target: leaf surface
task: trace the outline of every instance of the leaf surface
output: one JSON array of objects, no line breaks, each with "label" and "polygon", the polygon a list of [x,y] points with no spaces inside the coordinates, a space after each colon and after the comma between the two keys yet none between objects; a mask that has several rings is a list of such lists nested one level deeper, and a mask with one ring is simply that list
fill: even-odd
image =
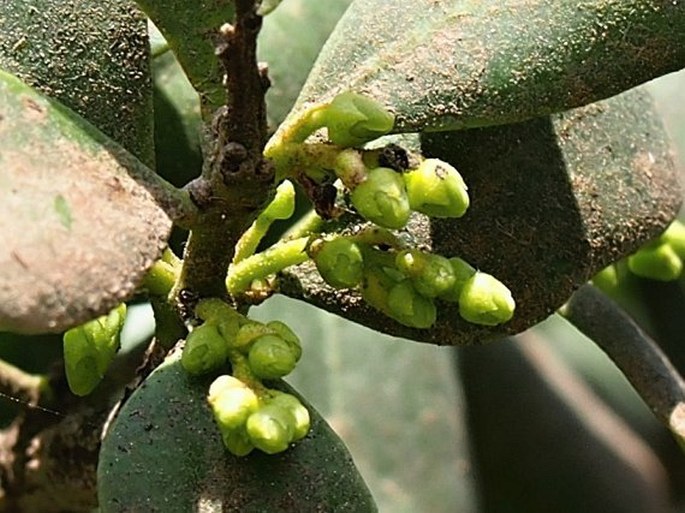
[{"label": "leaf surface", "polygon": [[658,76],[685,67],[685,4],[681,1],[647,0],[558,0],[467,0],[456,2],[438,2],[431,0],[369,0],[356,2],[347,11],[324,48],[298,101],[298,108],[306,102],[329,99],[341,91],[350,90],[372,96],[397,114],[396,131],[446,130],[519,121],[587,104],[613,95]]},{"label": "leaf surface", "polygon": [[0,68],[4,68],[44,94],[56,99],[88,120],[150,167],[154,162],[152,99],[149,66],[149,46],[146,19],[129,0],[33,0],[29,1],[5,1],[0,4]]},{"label": "leaf surface", "polygon": [[131,296],[146,270],[161,253],[168,235],[171,223],[165,212],[174,210],[176,195],[156,175],[123,149],[81,118],[63,106],[38,94],[15,77],[0,71],[0,230],[0,329],[25,333],[58,332],[104,313]]},{"label": "leaf surface", "polygon": [[[200,513],[239,513],[329,511],[356,513],[374,513],[376,508],[344,445],[312,407],[305,403],[312,416],[312,429],[307,437],[280,455],[268,455],[255,451],[243,459],[226,452],[205,397],[211,380],[189,377],[180,364],[180,354],[176,353],[154,371],[126,403],[103,441],[98,468],[99,503],[101,513],[185,513],[189,511]],[[292,389],[281,383],[278,387],[293,393]]]}]

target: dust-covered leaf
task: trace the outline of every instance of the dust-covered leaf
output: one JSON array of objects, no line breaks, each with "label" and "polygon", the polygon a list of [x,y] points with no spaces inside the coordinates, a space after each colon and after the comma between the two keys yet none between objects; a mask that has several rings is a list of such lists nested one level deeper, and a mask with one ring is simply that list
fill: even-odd
[{"label": "dust-covered leaf", "polygon": [[132,294],[146,270],[161,253],[172,224],[164,211],[174,211],[176,197],[172,190],[134,157],[81,118],[63,106],[40,95],[15,77],[0,71],[0,243],[0,329],[25,333],[57,332],[105,313]]},{"label": "dust-covered leaf", "polygon": [[[180,364],[180,354],[176,353],[154,371],[125,404],[103,441],[98,468],[98,492],[101,513],[244,513],[321,511],[326,512],[372,513],[377,511],[369,492],[357,471],[344,445],[312,407],[303,401],[310,411],[312,426],[309,435],[281,454],[269,455],[256,451],[240,459],[225,450],[206,399],[211,378],[200,379],[188,376]],[[296,393],[282,382],[278,387]]]},{"label": "dust-covered leaf", "polygon": [[347,11],[324,48],[298,102],[328,100],[341,91],[350,90],[368,95],[391,108],[397,116],[396,131],[445,130],[518,121],[587,104],[613,95],[658,76],[685,67],[685,4],[681,1],[645,0],[559,0],[472,0],[456,2],[437,2],[433,0],[368,0],[355,2]]},{"label": "dust-covered leaf", "polygon": [[149,68],[149,49],[145,16],[128,0],[93,1],[89,0],[0,1],[0,66],[21,78],[25,82],[45,94],[56,99],[84,117],[150,167],[154,161],[152,130],[152,99]]},{"label": "dust-covered leaf", "polygon": [[169,0],[134,0],[161,31],[187,75],[190,81],[201,96],[207,115],[225,103],[225,91],[222,86],[223,71],[215,54],[215,47],[218,30],[225,23],[232,22],[234,10],[234,0]]}]

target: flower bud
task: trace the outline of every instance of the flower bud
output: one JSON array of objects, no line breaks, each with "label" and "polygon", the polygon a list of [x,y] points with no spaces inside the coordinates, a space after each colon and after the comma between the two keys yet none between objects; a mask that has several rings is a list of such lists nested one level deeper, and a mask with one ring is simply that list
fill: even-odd
[{"label": "flower bud", "polygon": [[283,339],[289,346],[295,356],[296,361],[299,361],[302,351],[301,343],[299,338],[286,324],[280,321],[270,321],[265,325]]},{"label": "flower bud", "polygon": [[216,421],[221,429],[236,429],[245,423],[250,414],[257,410],[259,406],[259,400],[254,391],[241,381],[231,376],[225,375],[217,378],[210,387],[208,397],[208,401],[211,407]]},{"label": "flower bud", "polygon": [[247,433],[245,426],[242,426],[236,429],[220,429],[220,431],[224,445],[230,453],[236,456],[241,457],[248,455],[254,448],[254,447]]},{"label": "flower bud", "polygon": [[187,372],[193,375],[198,375],[205,374],[217,369],[226,363],[228,355],[228,345],[214,324],[206,323],[197,327],[190,333],[186,339],[181,358],[181,364]]},{"label": "flower bud", "polygon": [[459,300],[460,315],[470,323],[493,326],[506,322],[512,318],[515,308],[515,304],[510,291],[504,284],[492,276],[482,272],[476,272],[463,286]]},{"label": "flower bud", "polygon": [[444,300],[457,303],[459,299],[462,290],[466,282],[476,273],[476,269],[462,259],[457,257],[449,258],[449,261],[455,278],[454,285],[440,295],[440,298]]},{"label": "flower bud", "polygon": [[382,167],[370,170],[367,179],[356,187],[351,193],[351,201],[355,208],[362,217],[382,227],[393,229],[400,229],[405,226],[411,213],[404,184],[400,174],[391,169]]},{"label": "flower bud", "polygon": [[372,99],[353,92],[347,92],[337,95],[326,108],[324,112],[325,119],[324,124],[328,127],[328,139],[335,144],[346,147],[359,146],[388,133],[394,127],[394,116],[380,104]]},{"label": "flower bud", "polygon": [[243,352],[247,353],[254,342],[261,336],[269,334],[273,334],[273,331],[265,325],[256,321],[248,321],[248,322],[240,326],[237,332],[233,347]]},{"label": "flower bud", "polygon": [[678,220],[674,220],[671,224],[660,237],[660,241],[668,244],[681,259],[685,258],[685,225]]},{"label": "flower bud", "polygon": [[64,363],[68,385],[73,393],[80,396],[87,395],[99,384],[120,346],[120,335],[126,316],[126,305],[122,303],[108,314],[66,331],[63,336]]},{"label": "flower bud", "polygon": [[284,393],[279,393],[271,400],[270,404],[275,404],[290,411],[294,418],[293,432],[292,441],[296,441],[305,437],[309,431],[310,427],[310,416],[307,408],[302,405],[298,398],[290,394]]},{"label": "flower bud", "polygon": [[422,162],[418,168],[409,171],[404,174],[404,179],[411,209],[425,214],[431,217],[454,218],[463,216],[469,205],[469,199],[466,185],[462,177],[455,168],[447,163],[437,159],[427,159]]},{"label": "flower bud", "polygon": [[256,340],[249,351],[248,358],[250,368],[257,377],[265,379],[274,379],[282,377],[290,373],[295,368],[297,361],[296,354],[287,342],[280,337],[275,335],[263,335]]},{"label": "flower bud", "polygon": [[283,220],[288,219],[293,215],[295,208],[295,190],[293,184],[288,180],[284,180],[277,188],[274,198],[262,212],[259,217],[270,220]]},{"label": "flower bud", "polygon": [[674,250],[670,244],[663,243],[642,248],[634,254],[628,257],[628,266],[631,272],[642,277],[662,281],[670,281],[678,279],[683,269],[683,264],[682,260]]},{"label": "flower bud", "polygon": [[260,409],[254,413],[247,419],[246,426],[246,430],[251,443],[257,448],[268,454],[273,454],[285,451],[293,439],[295,420],[289,410],[276,404],[270,404]]},{"label": "flower bud", "polygon": [[606,267],[594,275],[591,280],[596,287],[605,292],[614,291],[619,285],[619,278],[616,266],[612,264]]},{"label": "flower bud", "polygon": [[389,293],[388,298],[389,311],[392,318],[407,326],[422,329],[431,327],[435,322],[437,313],[436,308],[432,300],[419,294],[414,288],[410,280],[404,280],[393,287]]},{"label": "flower bud", "polygon": [[371,306],[389,316],[391,316],[388,300],[389,292],[395,285],[401,281],[401,278],[397,278],[390,273],[381,265],[373,265],[365,270],[364,277],[362,281],[361,292],[363,299]]},{"label": "flower bud", "polygon": [[313,247],[312,256],[319,273],[326,283],[336,288],[349,288],[357,286],[363,277],[363,258],[361,250],[356,243],[344,237],[338,237],[332,240],[323,241]]},{"label": "flower bud", "polygon": [[441,256],[423,252],[418,249],[401,251],[396,258],[396,263],[399,270],[403,272],[412,279],[413,287],[423,296],[431,298],[436,297],[452,288],[455,282],[455,275],[450,262],[447,258]]}]

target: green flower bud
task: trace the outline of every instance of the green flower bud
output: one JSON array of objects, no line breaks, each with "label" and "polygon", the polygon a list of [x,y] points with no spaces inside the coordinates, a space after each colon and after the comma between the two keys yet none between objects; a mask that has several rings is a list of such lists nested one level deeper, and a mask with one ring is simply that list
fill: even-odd
[{"label": "green flower bud", "polygon": [[66,331],[63,336],[63,345],[65,369],[68,385],[73,393],[80,396],[87,395],[99,384],[120,346],[120,335],[126,316],[126,305],[122,303],[108,314]]},{"label": "green flower bud", "polygon": [[298,398],[290,394],[284,393],[277,393],[277,395],[272,398],[270,404],[275,404],[290,411],[294,418],[293,432],[292,441],[296,441],[305,437],[309,431],[310,427],[310,416],[307,408],[302,405]]},{"label": "green flower bud", "polygon": [[463,216],[469,205],[469,199],[466,185],[462,177],[454,167],[438,159],[427,159],[422,162],[418,168],[406,172],[404,176],[409,202],[411,209],[425,214],[431,217],[455,218]]},{"label": "green flower bud", "polygon": [[283,220],[288,219],[293,215],[295,208],[295,190],[293,184],[288,180],[284,180],[277,188],[274,198],[259,216],[265,219],[272,220]]},{"label": "green flower bud", "polygon": [[259,322],[253,321],[249,321],[246,323],[241,325],[237,331],[235,340],[233,346],[243,352],[247,353],[254,342],[261,336],[269,334],[273,334],[273,331],[265,325]]},{"label": "green flower bud", "polygon": [[685,225],[678,220],[674,220],[671,224],[660,237],[660,241],[669,245],[681,259],[685,258]]},{"label": "green flower bud", "polygon": [[457,303],[459,299],[462,290],[467,281],[476,273],[476,269],[462,259],[457,257],[448,259],[452,268],[455,279],[453,286],[441,294],[440,298],[444,300]]},{"label": "green flower bud", "polygon": [[299,361],[302,351],[301,343],[299,338],[286,324],[280,321],[270,321],[265,325],[283,339],[289,345],[295,356],[296,361]]},{"label": "green flower bud", "polygon": [[402,279],[396,279],[392,274],[387,272],[381,265],[373,265],[365,270],[364,277],[362,281],[361,292],[363,298],[368,304],[387,315],[391,317],[388,301],[389,291]]},{"label": "green flower bud", "polygon": [[230,453],[231,452],[234,456],[243,457],[249,454],[254,448],[254,447],[247,433],[245,426],[242,426],[236,429],[220,429],[224,445]]},{"label": "green flower bud", "polygon": [[628,268],[635,274],[642,277],[662,281],[670,281],[678,279],[683,269],[683,261],[669,244],[662,243],[654,246],[645,247],[641,249],[636,253],[628,257]]},{"label": "green flower bud", "polygon": [[413,286],[419,293],[426,297],[432,298],[444,293],[452,288],[455,283],[455,275],[450,262],[447,258],[441,256],[423,252],[418,250],[406,250],[399,253],[396,258],[396,263],[399,270],[403,272],[412,279]]},{"label": "green flower bud", "polygon": [[363,255],[357,244],[346,237],[338,237],[332,240],[323,241],[312,248],[311,255],[319,273],[326,283],[336,288],[349,288],[357,286],[363,277]]},{"label": "green flower bud", "polygon": [[211,407],[216,421],[221,429],[235,429],[243,425],[251,414],[259,408],[259,400],[254,391],[241,381],[231,376],[225,375],[217,378],[210,387],[208,397],[208,401]]},{"label": "green flower bud", "polygon": [[290,373],[295,368],[297,361],[296,354],[287,342],[277,335],[265,335],[260,337],[255,341],[250,350],[248,356],[248,360],[251,370],[257,377],[265,379],[274,379],[282,377]]},{"label": "green flower bud", "polygon": [[459,300],[460,315],[470,323],[493,326],[506,322],[514,316],[515,303],[510,291],[504,284],[492,276],[482,272],[476,272],[463,286]]},{"label": "green flower bud", "polygon": [[328,127],[328,139],[335,144],[346,147],[359,146],[388,133],[394,127],[394,116],[380,104],[372,99],[353,92],[347,92],[337,95],[324,111],[324,124]]},{"label": "green flower bud", "polygon": [[351,201],[355,208],[362,217],[380,226],[392,229],[400,229],[405,226],[411,213],[404,184],[401,175],[389,168],[376,168],[369,171],[367,179],[356,187],[351,193]]},{"label": "green flower bud", "polygon": [[189,374],[196,375],[206,374],[219,368],[226,363],[228,355],[228,346],[226,342],[219,332],[216,325],[210,323],[206,323],[197,327],[190,333],[186,339],[181,358],[181,363],[184,368]]},{"label": "green flower bud", "polygon": [[596,287],[603,291],[613,291],[619,286],[619,279],[616,266],[612,264],[604,268],[593,276],[591,280]]},{"label": "green flower bud", "polygon": [[273,454],[285,451],[293,439],[295,420],[289,410],[276,404],[270,404],[260,409],[248,418],[246,424],[246,429],[250,442],[257,448],[268,454]]},{"label": "green flower bud", "polygon": [[418,293],[410,280],[404,280],[393,287],[389,293],[388,298],[388,303],[390,316],[399,322],[407,326],[422,329],[429,328],[435,323],[437,314],[435,305],[431,299],[423,296]]}]

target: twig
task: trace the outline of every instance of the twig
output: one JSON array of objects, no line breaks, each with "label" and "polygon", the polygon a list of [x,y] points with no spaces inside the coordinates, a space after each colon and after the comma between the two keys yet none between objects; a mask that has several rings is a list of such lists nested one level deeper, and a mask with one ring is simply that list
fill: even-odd
[{"label": "twig", "polygon": [[225,278],[238,240],[270,198],[274,190],[273,167],[262,156],[267,130],[264,95],[268,86],[268,80],[257,64],[256,53],[257,36],[261,27],[261,17],[256,15],[255,0],[236,0],[234,25],[225,24],[219,31],[220,39],[216,53],[226,72],[227,105],[216,113],[211,132],[212,139],[202,175],[188,186],[191,197],[198,207],[199,214],[192,224],[180,279],[175,291],[177,298],[184,289],[199,297],[220,297],[226,295]]},{"label": "twig", "polygon": [[592,285],[585,285],[578,290],[559,312],[580,331],[596,343],[620,369],[658,419],[672,431],[681,444],[685,443],[685,382],[656,343],[624,312],[610,299]]},{"label": "twig", "polygon": [[30,407],[38,404],[42,389],[46,386],[46,382],[44,378],[40,376],[30,374],[0,359],[0,393],[21,404],[24,404]]}]

